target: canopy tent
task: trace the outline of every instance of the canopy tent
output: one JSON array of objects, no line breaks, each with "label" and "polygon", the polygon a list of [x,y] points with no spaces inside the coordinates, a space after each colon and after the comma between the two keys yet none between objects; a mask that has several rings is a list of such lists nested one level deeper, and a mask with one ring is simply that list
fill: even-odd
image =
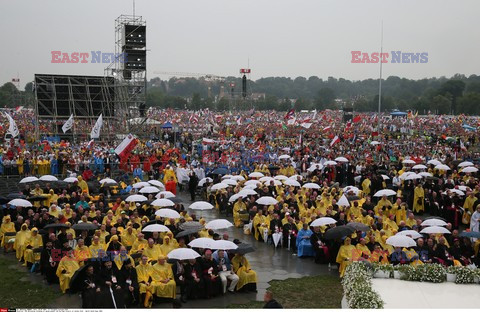
[{"label": "canopy tent", "polygon": [[173,126],[171,122],[165,122],[167,123],[163,124],[162,128],[165,129],[169,129],[173,128]]}]

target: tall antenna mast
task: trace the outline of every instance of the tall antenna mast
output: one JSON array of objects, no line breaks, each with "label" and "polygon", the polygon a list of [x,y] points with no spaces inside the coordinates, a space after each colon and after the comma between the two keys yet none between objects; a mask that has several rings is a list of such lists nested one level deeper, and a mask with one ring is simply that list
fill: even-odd
[{"label": "tall antenna mast", "polygon": [[135,17],[135,0],[133,0],[133,17]]},{"label": "tall antenna mast", "polygon": [[382,67],[383,43],[383,21],[382,19],[381,28],[381,43],[380,62],[380,72],[379,87],[379,91],[378,110],[378,130],[380,130],[380,122],[381,118],[380,117],[381,110],[381,106],[382,86]]}]

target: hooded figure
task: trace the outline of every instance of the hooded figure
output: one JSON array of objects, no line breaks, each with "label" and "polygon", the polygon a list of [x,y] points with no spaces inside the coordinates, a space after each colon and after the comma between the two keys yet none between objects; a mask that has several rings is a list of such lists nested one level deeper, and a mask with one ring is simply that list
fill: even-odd
[{"label": "hooded figure", "polygon": [[31,233],[26,223],[23,223],[21,227],[20,231],[18,231],[15,237],[14,248],[16,251],[16,258],[20,261],[22,260],[25,247],[25,243],[30,237]]}]

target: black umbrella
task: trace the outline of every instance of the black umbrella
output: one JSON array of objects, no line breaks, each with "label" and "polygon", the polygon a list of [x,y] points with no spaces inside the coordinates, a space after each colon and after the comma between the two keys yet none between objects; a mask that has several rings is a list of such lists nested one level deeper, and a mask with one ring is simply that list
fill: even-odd
[{"label": "black umbrella", "polygon": [[346,196],[348,201],[352,201],[360,199],[358,196],[354,195],[352,196]]},{"label": "black umbrella", "polygon": [[25,195],[24,195],[20,193],[11,193],[7,195],[7,199],[24,199],[26,198]]},{"label": "black umbrella", "polygon": [[71,228],[67,225],[62,223],[52,223],[54,224],[49,224],[44,227],[44,229],[54,228],[55,229],[64,228],[68,228],[66,229]]},{"label": "black umbrella", "polygon": [[182,230],[196,230],[197,232],[201,230],[204,227],[199,222],[195,221],[188,221],[181,224],[180,224],[179,228]]},{"label": "black umbrella", "polygon": [[200,230],[192,229],[187,229],[189,230],[185,230],[180,232],[176,235],[176,238],[184,237],[189,235],[197,233]]},{"label": "black umbrella", "polygon": [[222,175],[226,175],[228,172],[229,171],[225,168],[216,168],[216,169],[212,171],[212,174]]},{"label": "black umbrella", "polygon": [[356,231],[352,227],[344,226],[339,226],[337,227],[332,228],[328,230],[327,230],[324,236],[325,239],[336,239],[341,238],[347,236],[351,234]]},{"label": "black umbrella", "polygon": [[97,230],[99,228],[98,225],[91,223],[82,222],[82,223],[75,224],[71,227],[75,230]]},{"label": "black umbrella", "polygon": [[100,259],[98,258],[91,258],[89,259],[85,259],[84,261],[85,265],[84,265],[77,270],[72,277],[70,281],[69,288],[70,291],[74,293],[80,291],[83,287],[85,282],[86,270],[89,266],[93,266],[94,268],[94,275],[97,274],[100,267]]},{"label": "black umbrella", "polygon": [[45,196],[32,196],[34,197],[29,197],[27,200],[31,202],[40,201],[42,201],[48,198]]},{"label": "black umbrella", "polygon": [[270,170],[279,170],[280,168],[280,167],[273,165],[271,165],[267,168]]},{"label": "black umbrella", "polygon": [[366,232],[370,230],[370,227],[362,223],[356,222],[349,222],[347,225],[347,226],[352,228],[356,231],[359,231]]},{"label": "black umbrella", "polygon": [[246,243],[243,243],[239,244],[237,249],[231,251],[236,254],[240,254],[243,255],[247,253],[254,252],[255,250],[255,248],[250,244]]},{"label": "black umbrella", "polygon": [[177,197],[170,197],[172,198],[167,198],[170,200],[175,203],[182,203],[183,201],[183,200]]},{"label": "black umbrella", "polygon": [[0,196],[0,205],[3,205],[7,204],[10,200],[7,198],[2,196],[1,198]]}]

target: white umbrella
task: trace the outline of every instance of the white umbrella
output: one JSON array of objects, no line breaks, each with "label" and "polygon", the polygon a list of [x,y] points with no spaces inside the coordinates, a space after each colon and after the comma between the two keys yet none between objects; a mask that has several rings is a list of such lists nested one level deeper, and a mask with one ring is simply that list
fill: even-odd
[{"label": "white umbrella", "polygon": [[264,182],[264,185],[270,185],[273,181],[274,186],[281,186],[282,184],[282,182],[278,180],[273,180],[274,179]]},{"label": "white umbrella", "polygon": [[407,176],[407,178],[406,176],[404,180],[411,180],[422,179],[423,177],[421,175],[417,174],[411,174]]},{"label": "white umbrella", "polygon": [[278,202],[275,198],[268,196],[263,196],[256,200],[256,203],[263,205],[274,205],[278,203]]},{"label": "white umbrella", "polygon": [[461,186],[458,186],[458,189],[464,192],[468,191],[467,190],[467,186],[463,185],[459,185]]},{"label": "white umbrella", "polygon": [[221,178],[222,181],[226,179],[231,179],[232,177],[232,175],[227,175],[229,174],[225,175],[222,177]]},{"label": "white umbrella", "polygon": [[240,193],[232,195],[229,199],[229,202],[234,202],[238,200],[236,199],[243,198],[248,195],[246,195]]},{"label": "white umbrella", "polygon": [[212,183],[213,181],[213,179],[209,177],[208,177],[201,179],[198,184],[199,186],[203,186],[206,183]]},{"label": "white umbrella", "polygon": [[160,192],[154,197],[159,198],[168,198],[166,199],[170,198],[175,197],[175,194],[171,193],[173,192],[167,191],[164,191]]},{"label": "white umbrella", "polygon": [[165,209],[160,209],[155,212],[155,215],[158,216],[165,218],[170,218],[168,219],[174,218],[172,219],[177,219],[181,217],[179,213],[176,211],[172,209],[164,208]]},{"label": "white umbrella", "polygon": [[243,176],[239,175],[234,175],[236,176],[232,176],[231,180],[232,179],[236,181],[245,181],[245,178]]},{"label": "white umbrella", "polygon": [[330,217],[323,217],[316,219],[309,225],[312,227],[323,226],[331,224],[335,224],[337,221],[334,219]]},{"label": "white umbrella", "polygon": [[322,170],[324,166],[323,165],[318,163],[319,164],[312,164],[307,170],[307,171],[312,172],[315,170]]},{"label": "white umbrella", "polygon": [[433,219],[428,219],[422,222],[421,225],[424,226],[446,226],[447,224],[446,222],[440,219],[439,219],[431,218]]},{"label": "white umbrella", "polygon": [[160,189],[156,188],[158,187],[152,186],[147,186],[142,188],[141,188],[139,192],[140,193],[153,193],[151,194],[155,193],[155,194],[160,192]]},{"label": "white umbrella", "polygon": [[326,161],[323,165],[325,166],[329,166],[333,165],[332,166],[337,165],[337,162],[335,161],[328,160],[330,161]]},{"label": "white umbrella", "polygon": [[229,185],[225,183],[216,183],[218,184],[214,184],[211,188],[212,191],[215,191],[227,188],[228,186],[229,188]]},{"label": "white umbrella", "polygon": [[288,180],[284,181],[284,184],[287,185],[296,187],[300,187],[301,186],[299,182],[295,180],[291,179],[286,179]]},{"label": "white umbrella", "polygon": [[440,165],[436,165],[435,168],[435,169],[442,170],[451,170],[449,166],[442,164],[438,164]]},{"label": "white umbrella", "polygon": [[62,181],[69,183],[73,183],[78,182],[78,179],[74,177],[68,177],[66,178]]},{"label": "white umbrella", "polygon": [[419,164],[414,166],[413,165],[412,169],[417,170],[427,169],[428,167],[422,164]]},{"label": "white umbrella", "polygon": [[348,186],[343,189],[344,193],[346,193],[353,192],[357,196],[360,191],[357,187],[353,186]]},{"label": "white umbrella", "polygon": [[374,197],[381,197],[385,195],[388,196],[395,196],[397,193],[395,191],[388,189],[382,189],[384,190],[377,191],[374,195]]},{"label": "white umbrella", "polygon": [[226,179],[222,181],[222,184],[226,184],[228,185],[235,186],[237,185],[237,181],[236,181],[232,179]]},{"label": "white umbrella", "polygon": [[298,181],[296,180],[300,179],[301,182],[303,179],[303,177],[302,176],[297,174],[298,175],[294,175],[289,178],[290,179]]},{"label": "white umbrella", "polygon": [[419,175],[423,177],[432,177],[433,175],[431,173],[427,172],[420,172]]},{"label": "white umbrella", "polygon": [[192,203],[189,207],[190,209],[199,210],[209,210],[214,208],[214,206],[208,202],[204,201],[199,201]]},{"label": "white umbrella", "polygon": [[163,225],[159,224],[149,224],[151,225],[147,225],[144,229],[143,227],[142,232],[169,232],[170,230],[169,228]]},{"label": "white umbrella", "polygon": [[26,177],[19,181],[21,182],[18,183],[28,183],[35,182],[39,180],[37,177],[31,176],[30,177]]},{"label": "white umbrella", "polygon": [[244,188],[238,193],[246,196],[254,195],[258,195],[258,193],[254,190],[252,189]]},{"label": "white umbrella", "polygon": [[450,189],[450,191],[457,194],[461,196],[465,196],[465,193],[462,191],[458,189]]},{"label": "white umbrella", "polygon": [[153,186],[163,189],[165,189],[165,187],[163,183],[157,180],[149,180],[148,183]]},{"label": "white umbrella", "polygon": [[268,176],[265,176],[261,178],[257,181],[264,182],[266,182],[271,180],[275,180],[273,178]]},{"label": "white umbrella", "polygon": [[405,230],[397,233],[396,236],[410,236],[414,239],[417,239],[422,237],[422,235],[416,231],[412,230]]},{"label": "white umbrella", "polygon": [[302,186],[303,188],[314,189],[319,189],[321,188],[320,185],[319,185],[315,183],[307,183]]},{"label": "white umbrella", "polygon": [[194,259],[200,257],[200,254],[199,254],[195,251],[189,248],[177,248],[168,253],[167,258],[171,259],[184,260]]},{"label": "white umbrella", "polygon": [[381,175],[384,181],[385,180],[389,180],[391,178],[386,175]]},{"label": "white umbrella", "polygon": [[343,162],[347,163],[349,162],[347,158],[343,157],[338,157],[334,159],[336,160],[335,161],[339,162]]},{"label": "white umbrella", "polygon": [[251,189],[253,190],[257,188],[258,186],[255,184],[248,184],[250,185],[245,185],[243,189]]},{"label": "white umbrella", "polygon": [[221,239],[222,240],[214,240],[213,246],[212,249],[221,250],[233,250],[238,248],[238,246],[234,243],[230,241]]},{"label": "white umbrella", "polygon": [[253,178],[260,178],[264,176],[262,173],[258,172],[252,172],[254,173],[250,173],[248,176],[248,177]]},{"label": "white umbrella", "polygon": [[140,189],[144,187],[150,186],[151,185],[147,182],[139,182],[134,184],[131,186],[135,189]]},{"label": "white umbrella", "polygon": [[117,182],[113,179],[109,178],[105,178],[101,180],[98,182],[101,184],[117,184]]},{"label": "white umbrella", "polygon": [[243,184],[246,185],[256,185],[261,182],[258,181],[260,180],[251,180],[247,181]]},{"label": "white umbrella", "polygon": [[478,169],[475,167],[466,167],[462,169],[462,172],[469,173],[478,172]]},{"label": "white umbrella", "polygon": [[208,222],[205,226],[205,228],[208,229],[216,230],[225,229],[233,226],[233,224],[229,221],[225,219],[218,219]]},{"label": "white umbrella", "polygon": [[160,198],[162,199],[156,199],[153,201],[152,201],[150,205],[158,207],[172,207],[176,204],[174,202],[170,200],[165,198]]},{"label": "white umbrella", "polygon": [[287,176],[283,175],[278,175],[273,178],[276,180],[287,180],[288,178]]},{"label": "white umbrella", "polygon": [[382,144],[380,142],[373,140],[375,141],[371,141],[370,144],[373,145],[377,145]]},{"label": "white umbrella", "polygon": [[420,231],[420,233],[429,234],[451,234],[451,232],[447,229],[441,226],[429,226]]},{"label": "white umbrella", "polygon": [[8,205],[10,205],[18,207],[32,207],[33,205],[28,200],[22,199],[14,199],[10,201],[9,200]]},{"label": "white umbrella", "polygon": [[288,155],[280,155],[278,159],[283,160],[292,158]]},{"label": "white umbrella", "polygon": [[39,180],[49,182],[58,181],[58,180],[55,176],[51,175],[45,175],[41,176]]},{"label": "white umbrella", "polygon": [[403,180],[410,175],[415,174],[415,172],[407,171],[409,172],[405,172],[403,173],[398,177],[402,180]]},{"label": "white umbrella", "polygon": [[140,202],[147,201],[148,199],[148,198],[142,195],[130,195],[124,200],[127,202]]},{"label": "white umbrella", "polygon": [[474,164],[473,163],[468,161],[463,161],[465,162],[460,162],[462,163],[458,164],[458,167],[463,167],[474,166]]},{"label": "white umbrella", "polygon": [[215,241],[215,240],[205,237],[201,237],[203,238],[197,238],[191,241],[188,245],[189,246],[193,248],[211,249],[215,249],[213,248]]},{"label": "white umbrella", "polygon": [[403,160],[402,163],[403,164],[416,164],[416,162],[410,159],[405,159],[407,160]]},{"label": "white umbrella", "polygon": [[389,237],[386,241],[386,243],[395,247],[407,247],[405,248],[416,246],[416,242],[410,237],[402,235],[396,235]]},{"label": "white umbrella", "polygon": [[350,207],[350,204],[346,196],[344,195],[346,194],[343,194],[337,203],[338,206],[345,207]]},{"label": "white umbrella", "polygon": [[440,160],[434,159],[430,160],[426,163],[429,165],[433,165],[435,166],[443,164],[439,161]]}]

